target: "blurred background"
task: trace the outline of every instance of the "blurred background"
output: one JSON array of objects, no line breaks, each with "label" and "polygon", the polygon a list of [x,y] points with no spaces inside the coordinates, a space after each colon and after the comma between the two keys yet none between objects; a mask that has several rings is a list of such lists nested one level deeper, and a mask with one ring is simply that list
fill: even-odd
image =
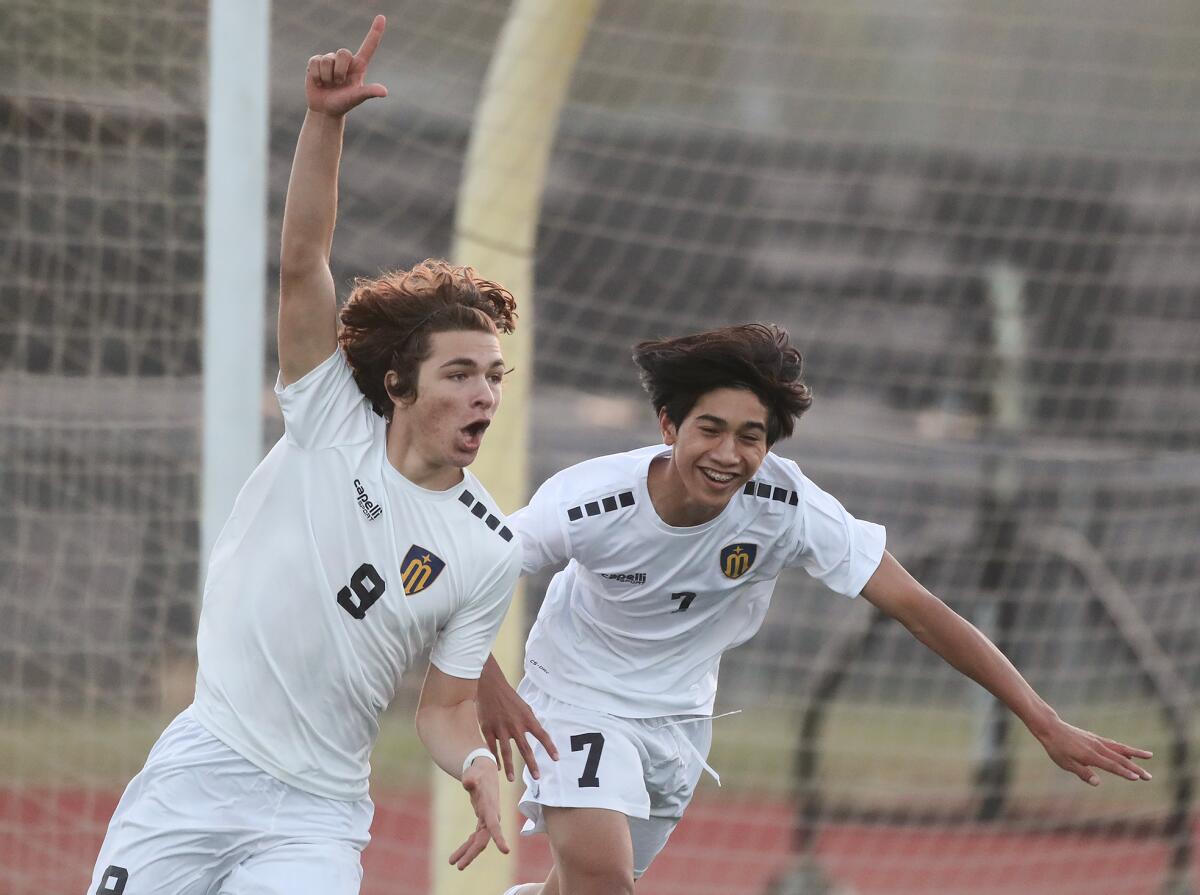
[{"label": "blurred background", "polygon": [[[657,431],[629,361],[634,341],[756,319],[784,324],[802,350],[816,401],[792,439],[776,447],[858,516],[887,525],[890,549],[935,591],[994,638],[1065,718],[1155,751],[1153,783],[1089,788],[1052,766],[1028,734],[902,631],[797,574],[782,579],[762,633],[724,659],[717,711],[744,710],[718,722],[712,762],[725,786],[703,783],[693,807],[639,893],[907,894],[1200,892],[1200,825],[1192,798],[1200,722],[1200,7],[1191,0],[608,0],[597,5],[557,126],[537,231],[532,300],[528,403],[530,487],[571,462],[652,442]],[[3,0],[0,12],[0,336],[0,895],[82,891],[115,801],[166,721],[191,699],[201,551],[200,521],[208,10],[188,0]],[[510,4],[467,0],[297,0],[273,5],[270,27],[269,283],[274,283],[282,196],[304,106],[302,76],[309,55],[357,44],[375,12],[387,13],[390,27],[371,72],[392,94],[353,113],[348,124],[334,265],[343,296],[353,277],[448,253],[471,124]],[[364,893],[421,893],[429,887],[429,765],[409,731],[416,680],[391,709],[376,757],[374,842],[366,851]],[[277,437],[273,305],[267,309],[261,400],[266,446]],[[520,877],[534,880],[548,867],[544,841],[521,842]],[[528,588],[527,627],[546,580]]]}]

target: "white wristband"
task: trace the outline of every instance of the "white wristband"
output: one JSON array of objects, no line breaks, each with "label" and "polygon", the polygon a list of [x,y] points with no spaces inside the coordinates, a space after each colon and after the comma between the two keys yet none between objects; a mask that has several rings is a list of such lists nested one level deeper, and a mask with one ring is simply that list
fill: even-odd
[{"label": "white wristband", "polygon": [[484,757],[496,764],[496,759],[490,750],[485,747],[480,747],[469,753],[464,760],[462,767],[462,771],[460,776],[464,776],[473,762],[478,758]]}]

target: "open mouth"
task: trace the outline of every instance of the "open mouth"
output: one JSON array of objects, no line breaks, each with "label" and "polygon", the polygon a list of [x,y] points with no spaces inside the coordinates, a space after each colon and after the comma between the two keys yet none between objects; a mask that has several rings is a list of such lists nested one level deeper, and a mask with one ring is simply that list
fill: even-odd
[{"label": "open mouth", "polygon": [[470,452],[478,451],[481,447],[483,435],[490,424],[490,420],[482,419],[460,428],[460,449]]},{"label": "open mouth", "polygon": [[490,420],[479,420],[463,428],[462,431],[473,439],[481,437],[484,432],[490,425]]},{"label": "open mouth", "polygon": [[699,467],[701,474],[712,483],[723,486],[732,482],[736,477],[734,473],[725,473],[706,468]]}]

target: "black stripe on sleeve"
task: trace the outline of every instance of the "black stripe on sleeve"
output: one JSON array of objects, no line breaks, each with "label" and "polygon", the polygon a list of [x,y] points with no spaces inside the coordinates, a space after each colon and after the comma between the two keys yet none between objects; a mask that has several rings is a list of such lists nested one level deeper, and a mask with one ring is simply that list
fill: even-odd
[{"label": "black stripe on sleeve", "polygon": [[513,537],[512,531],[506,527],[500,528],[501,522],[497,516],[490,513],[487,507],[482,501],[478,501],[470,492],[465,490],[458,496],[458,501],[468,508],[471,515],[481,520],[492,530],[496,532],[504,541],[511,541]]},{"label": "black stripe on sleeve", "polygon": [[625,491],[588,501],[568,509],[567,514],[569,521],[574,522],[580,520],[585,515],[592,517],[617,511],[621,508],[635,506],[636,500],[633,491]]}]

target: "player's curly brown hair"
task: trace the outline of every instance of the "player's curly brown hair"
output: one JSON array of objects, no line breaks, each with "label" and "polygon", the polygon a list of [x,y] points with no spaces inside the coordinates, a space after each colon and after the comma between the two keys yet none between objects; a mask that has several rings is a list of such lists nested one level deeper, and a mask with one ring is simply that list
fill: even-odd
[{"label": "player's curly brown hair", "polygon": [[[513,333],[517,316],[515,298],[499,284],[480,277],[472,267],[455,266],[442,259],[428,259],[407,270],[392,271],[375,278],[359,278],[340,315],[341,327],[337,336],[360,390],[371,402],[375,411],[390,420],[393,406],[390,396],[405,400],[415,399],[419,365],[430,356],[432,333],[462,330],[496,333]],[[400,381],[389,390],[384,383],[388,371],[395,371]]]},{"label": "player's curly brown hair", "polygon": [[703,394],[722,388],[744,388],[754,393],[768,409],[767,442],[771,444],[792,434],[795,421],[812,403],[811,390],[801,379],[803,357],[791,344],[787,332],[777,325],[756,323],[727,327],[681,337],[643,341],[635,346],[633,358],[640,369],[641,381],[657,413],[665,410],[669,420],[679,427]]}]

